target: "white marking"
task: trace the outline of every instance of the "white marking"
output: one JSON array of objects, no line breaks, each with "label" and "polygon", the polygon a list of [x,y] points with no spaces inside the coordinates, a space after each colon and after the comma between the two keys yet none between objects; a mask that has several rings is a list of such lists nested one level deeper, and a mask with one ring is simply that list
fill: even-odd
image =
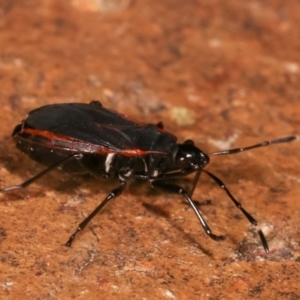
[{"label": "white marking", "polygon": [[130,170],[125,174],[124,175],[125,177],[129,177],[132,173],[132,170]]},{"label": "white marking", "polygon": [[110,153],[109,155],[108,153],[105,163],[105,169],[106,173],[109,173],[110,167],[113,159],[115,155],[114,153]]},{"label": "white marking", "polygon": [[148,168],[145,160],[143,158],[144,168],[145,172],[147,173],[148,172]]},{"label": "white marking", "polygon": [[33,151],[33,149],[34,148],[30,147],[30,151]]},{"label": "white marking", "polygon": [[158,176],[158,172],[159,171],[155,170],[152,175],[152,177],[157,177]]}]

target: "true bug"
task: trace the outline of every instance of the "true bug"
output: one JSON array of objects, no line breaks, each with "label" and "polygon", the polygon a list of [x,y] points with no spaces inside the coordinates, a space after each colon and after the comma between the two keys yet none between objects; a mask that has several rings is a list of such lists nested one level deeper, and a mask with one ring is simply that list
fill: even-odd
[{"label": "true bug", "polygon": [[[193,140],[187,140],[181,144],[176,143],[176,137],[170,133],[164,130],[161,122],[155,125],[136,122],[121,114],[103,107],[98,101],[93,101],[89,104],[71,103],[47,105],[34,110],[29,113],[26,119],[16,126],[12,134],[18,148],[34,160],[48,166],[45,170],[19,185],[4,188],[0,191],[4,192],[25,187],[52,170],[59,166],[70,173],[89,173],[97,177],[102,176],[106,178],[117,176],[119,180],[119,186],[111,191],[108,195],[96,208],[78,227],[68,240],[65,246],[70,246],[77,235],[102,208],[112,199],[119,196],[125,189],[127,179],[131,176],[138,179],[148,180],[151,186],[162,190],[166,192],[180,194],[188,201],[200,222],[206,234],[214,240],[223,240],[224,236],[214,235],[207,223],[193,201],[192,196],[201,172],[205,173],[221,187],[249,221],[252,225],[257,225],[256,221],[233,196],[222,181],[204,168],[209,162],[209,156],[232,154],[273,144],[284,143],[295,140],[299,136],[290,136],[260,143],[246,147],[219,151],[207,154],[195,146]],[[171,181],[175,179],[186,176],[193,173],[195,174],[189,192]],[[269,251],[268,244],[262,230],[257,230],[265,250]]]}]

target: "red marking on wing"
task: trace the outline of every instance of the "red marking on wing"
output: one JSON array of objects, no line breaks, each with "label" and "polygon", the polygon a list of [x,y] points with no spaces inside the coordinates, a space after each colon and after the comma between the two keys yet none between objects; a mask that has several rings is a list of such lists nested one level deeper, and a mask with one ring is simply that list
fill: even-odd
[{"label": "red marking on wing", "polygon": [[117,150],[108,148],[103,146],[90,143],[70,137],[57,134],[53,133],[53,132],[36,129],[26,128],[22,128],[21,131],[14,134],[21,140],[30,140],[32,144],[38,144],[41,146],[48,147],[52,149],[63,150],[75,153],[103,154],[113,153],[120,154],[126,156],[143,156],[151,154],[165,154],[165,152],[153,151],[149,151],[141,150],[136,148],[130,149],[123,149]]}]

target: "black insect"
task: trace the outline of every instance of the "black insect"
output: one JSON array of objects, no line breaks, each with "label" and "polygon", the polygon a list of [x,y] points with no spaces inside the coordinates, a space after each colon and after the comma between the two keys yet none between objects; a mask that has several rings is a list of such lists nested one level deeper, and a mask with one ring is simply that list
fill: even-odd
[{"label": "black insect", "polygon": [[[152,187],[171,193],[182,195],[188,202],[194,211],[206,234],[214,240],[223,240],[224,236],[214,235],[207,223],[193,201],[192,196],[201,172],[205,173],[215,181],[227,194],[233,202],[253,225],[257,225],[256,221],[233,196],[221,180],[203,168],[209,163],[209,156],[232,154],[272,144],[285,143],[297,139],[299,136],[291,136],[264,142],[243,148],[237,148],[215,152],[207,154],[195,146],[192,140],[187,140],[181,144],[176,143],[176,137],[163,129],[162,122],[155,125],[136,122],[121,114],[105,108],[97,101],[93,101],[89,104],[72,103],[47,105],[31,111],[26,119],[16,126],[12,134],[19,149],[36,161],[48,166],[45,170],[19,185],[13,186],[0,190],[4,192],[25,187],[55,168],[59,166],[69,172],[79,174],[89,173],[95,176],[109,178],[117,176],[119,180],[119,186],[111,191],[108,195],[84,221],[80,223],[76,231],[71,235],[66,244],[70,246],[77,235],[102,208],[112,199],[119,196],[125,189],[127,178],[132,177],[148,181]],[[193,173],[195,173],[189,192],[171,181]],[[266,239],[262,231],[258,230],[265,252],[269,251]]]}]

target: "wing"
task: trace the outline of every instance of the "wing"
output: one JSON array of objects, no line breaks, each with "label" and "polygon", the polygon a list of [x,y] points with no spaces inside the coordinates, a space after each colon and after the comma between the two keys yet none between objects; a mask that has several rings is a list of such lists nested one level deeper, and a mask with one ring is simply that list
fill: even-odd
[{"label": "wing", "polygon": [[104,153],[112,152],[130,155],[139,155],[161,152],[166,153],[171,145],[176,142],[176,138],[168,132],[162,130],[151,124],[138,123],[131,120],[121,114],[98,105],[74,103],[68,103],[44,106],[30,112],[22,127],[21,131],[17,132],[18,136],[26,134],[36,141],[44,144],[51,143],[52,148],[57,148],[75,152]]}]

